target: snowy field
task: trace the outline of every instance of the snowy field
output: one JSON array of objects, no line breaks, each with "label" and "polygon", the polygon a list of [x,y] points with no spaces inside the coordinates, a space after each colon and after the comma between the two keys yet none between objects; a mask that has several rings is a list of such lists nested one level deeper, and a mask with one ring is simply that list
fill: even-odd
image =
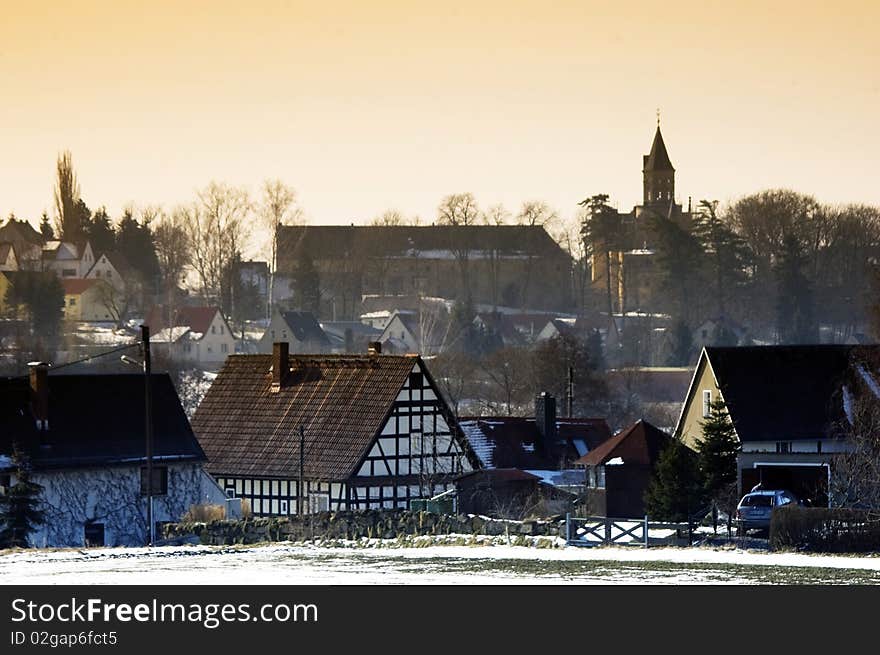
[{"label": "snowy field", "polygon": [[350,543],[342,546],[290,545],[277,544],[247,547],[186,546],[145,548],[103,548],[49,551],[33,550],[0,552],[0,584],[323,584],[551,584],[558,583],[589,584],[880,584],[880,556],[826,556],[749,551],[730,548],[541,548],[499,545],[472,546],[432,545],[424,547],[361,547]]}]

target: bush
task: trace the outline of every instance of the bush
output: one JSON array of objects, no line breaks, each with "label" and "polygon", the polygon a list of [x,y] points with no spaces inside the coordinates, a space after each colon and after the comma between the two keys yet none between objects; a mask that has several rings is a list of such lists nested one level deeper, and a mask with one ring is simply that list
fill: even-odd
[{"label": "bush", "polygon": [[870,552],[880,550],[880,513],[873,511],[833,508],[781,507],[773,511],[770,525],[769,536],[771,549],[793,549],[820,552]]},{"label": "bush", "polygon": [[217,520],[221,520],[226,518],[225,506],[204,503],[192,505],[182,519],[185,522],[198,522],[207,523]]}]

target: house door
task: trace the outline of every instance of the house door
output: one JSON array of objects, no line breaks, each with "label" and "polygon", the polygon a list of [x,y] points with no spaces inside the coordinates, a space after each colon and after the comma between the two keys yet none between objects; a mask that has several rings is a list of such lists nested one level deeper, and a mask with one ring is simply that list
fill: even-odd
[{"label": "house door", "polygon": [[84,529],[84,541],[86,547],[101,546],[105,546],[105,532],[103,523],[90,522],[85,524]]}]

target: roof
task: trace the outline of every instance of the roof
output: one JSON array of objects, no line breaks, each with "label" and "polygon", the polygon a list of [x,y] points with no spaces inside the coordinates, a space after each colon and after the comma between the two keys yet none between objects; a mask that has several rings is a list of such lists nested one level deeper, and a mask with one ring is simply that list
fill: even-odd
[{"label": "roof", "polygon": [[644,171],[675,171],[669,158],[659,125],[658,124],[655,134],[650,153],[646,157],[644,163]]},{"label": "roof", "polygon": [[[215,306],[181,306],[176,309],[172,327],[186,326],[190,328],[192,332],[204,335],[208,332],[211,324],[220,309]],[[169,326],[167,318],[171,309],[167,307],[158,305],[151,308],[144,322],[150,329],[151,333],[157,333]]]},{"label": "roof", "polygon": [[844,416],[842,387],[854,376],[852,361],[858,355],[880,357],[880,346],[826,345],[796,346],[708,347],[704,349],[739,439],[751,441],[775,441],[783,437],[787,440],[814,439],[834,433],[836,425],[842,424]]},{"label": "roof", "polygon": [[[144,408],[144,377],[142,373],[120,374],[86,374],[66,375],[50,373],[48,379],[49,431],[37,433],[30,409],[30,387],[27,378],[0,378],[0,453],[11,453],[13,441],[35,444],[41,439],[52,447],[31,449],[32,464],[37,468],[65,468],[136,461],[145,457]],[[194,435],[169,375],[153,373],[152,378],[154,456],[163,459],[202,461],[206,457]]]},{"label": "roof", "polygon": [[330,341],[313,314],[311,312],[293,311],[282,312],[282,317],[294,337],[300,342],[307,341],[316,341],[325,345],[329,345]]},{"label": "roof", "polygon": [[43,245],[44,239],[42,236],[27,220],[10,218],[0,229],[0,240],[16,243],[24,242],[34,245]]},{"label": "roof", "polygon": [[538,476],[533,474],[516,468],[505,468],[501,469],[477,469],[461,475],[454,479],[457,481],[475,476],[486,478],[490,478],[497,481],[506,482],[523,482],[538,481],[542,479]]},{"label": "roof", "polygon": [[541,452],[534,448],[541,437],[534,418],[520,417],[464,417],[459,419],[459,424],[475,453],[486,468],[510,468],[551,470],[558,469],[564,459],[572,461],[581,455],[592,450],[611,436],[611,431],[604,419],[594,418],[557,418],[557,438]]},{"label": "roof", "polygon": [[231,355],[226,361],[197,410],[191,424],[210,460],[209,470],[216,474],[252,475],[293,478],[299,476],[299,429],[302,424],[305,433],[304,474],[308,479],[343,480],[355,474],[357,466],[380,429],[399,392],[419,358],[411,356],[315,355],[290,355],[288,380],[278,392],[270,392],[272,355]]},{"label": "roof", "polygon": [[663,449],[667,447],[673,437],[644,420],[640,420],[626,429],[621,431],[578,460],[577,463],[587,466],[594,466],[603,465],[616,458],[622,459],[624,465],[630,465],[653,466]]},{"label": "roof", "polygon": [[81,294],[99,282],[99,280],[93,279],[67,278],[62,278],[61,283],[64,289],[65,295],[77,295]]},{"label": "roof", "polygon": [[360,256],[420,257],[430,258],[431,254],[466,249],[475,252],[492,252],[494,256],[523,256],[569,257],[542,226],[489,225],[447,226],[353,226],[322,225],[318,226],[278,226],[278,269],[286,271],[292,270],[298,253],[305,249],[314,260],[348,258]]}]

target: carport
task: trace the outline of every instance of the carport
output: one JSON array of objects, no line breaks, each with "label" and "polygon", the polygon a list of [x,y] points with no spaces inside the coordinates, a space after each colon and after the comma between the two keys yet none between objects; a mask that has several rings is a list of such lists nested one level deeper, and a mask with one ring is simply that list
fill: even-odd
[{"label": "carport", "polygon": [[830,476],[830,467],[828,463],[789,463],[755,462],[751,468],[742,468],[741,473],[741,488],[743,494],[747,493],[760,482],[764,489],[786,489],[791,491],[801,499],[808,502],[813,506],[828,507],[828,492]]}]

